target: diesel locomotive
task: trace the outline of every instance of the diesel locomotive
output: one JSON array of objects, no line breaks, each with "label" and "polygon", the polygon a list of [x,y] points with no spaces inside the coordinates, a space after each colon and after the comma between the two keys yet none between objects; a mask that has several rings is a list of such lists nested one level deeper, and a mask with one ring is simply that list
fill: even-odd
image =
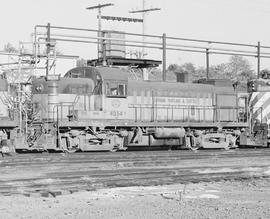
[{"label": "diesel locomotive", "polygon": [[245,90],[234,87],[230,82],[222,80],[200,80],[195,83],[146,81],[130,80],[126,69],[110,67],[77,67],[70,70],[62,77],[55,75],[48,77],[34,78],[32,84],[32,100],[33,108],[32,117],[28,122],[28,126],[26,144],[16,145],[17,150],[34,150],[38,149],[49,151],[110,151],[143,148],[152,149],[160,147],[173,149],[184,148],[196,149],[201,148],[233,148],[239,146],[239,137],[243,129],[248,129],[249,125],[248,94]]},{"label": "diesel locomotive", "polygon": [[13,105],[12,97],[10,95],[8,83],[4,75],[0,75],[0,145],[3,146],[7,146],[7,145],[12,143],[10,139],[13,139],[13,130],[18,126],[18,122],[19,122],[16,115],[18,115]]}]

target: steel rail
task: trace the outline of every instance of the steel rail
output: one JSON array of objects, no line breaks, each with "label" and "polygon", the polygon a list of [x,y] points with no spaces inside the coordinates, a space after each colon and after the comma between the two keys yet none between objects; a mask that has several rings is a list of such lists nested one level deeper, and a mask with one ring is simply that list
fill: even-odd
[{"label": "steel rail", "polygon": [[[1,176],[0,194],[27,194],[42,193],[46,192],[52,195],[60,194],[59,191],[78,191],[108,187],[131,186],[147,185],[164,184],[201,182],[208,181],[217,181],[225,179],[247,179],[255,177],[264,177],[265,170],[269,168],[269,159],[267,159],[268,150],[262,150],[259,155],[257,150],[247,150],[235,151],[236,154],[241,155],[242,161],[246,160],[245,154],[248,154],[257,159],[247,163],[239,162],[239,157],[231,157],[232,153],[225,153],[221,151],[215,152],[212,151],[196,153],[187,150],[185,154],[172,152],[128,153],[125,157],[127,163],[116,158],[124,158],[120,153],[105,153],[94,155],[94,159],[87,159],[85,163],[81,157],[89,158],[89,154],[73,154],[65,157],[61,156],[49,156],[45,154],[43,156],[39,156],[39,160],[29,159],[25,159],[30,156],[24,157],[25,163],[21,163],[22,159],[19,157],[17,162],[11,157],[3,160],[1,167],[9,167],[9,173],[2,169]],[[27,177],[18,175],[14,172],[26,171],[27,173],[30,169],[32,174]],[[219,165],[214,165],[209,162],[209,157],[215,159],[219,158]],[[246,165],[252,169],[259,169],[259,172],[250,172]],[[231,168],[233,171],[227,171],[221,172],[218,170]],[[205,156],[196,164],[194,160],[196,160],[203,155]],[[191,155],[189,159],[185,160],[181,159],[187,155]],[[199,172],[208,169],[212,170],[212,172]],[[46,183],[49,177],[51,183]],[[119,169],[118,162],[122,164]],[[49,166],[44,164],[49,162]],[[225,156],[221,159],[220,155]],[[55,168],[51,169],[52,165]]]}]

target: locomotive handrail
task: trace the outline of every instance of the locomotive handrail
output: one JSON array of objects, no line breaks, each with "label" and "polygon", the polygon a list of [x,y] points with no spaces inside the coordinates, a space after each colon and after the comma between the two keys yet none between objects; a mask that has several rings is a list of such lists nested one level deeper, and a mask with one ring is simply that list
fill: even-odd
[{"label": "locomotive handrail", "polygon": [[73,102],[72,101],[72,105],[73,105],[77,104],[78,100],[79,102],[80,96],[77,94]]},{"label": "locomotive handrail", "polygon": [[[60,121],[64,120],[63,119],[63,114],[62,109],[63,111],[62,107],[68,107],[68,109],[71,105],[73,108],[73,112],[74,110],[74,104],[73,106],[72,102],[61,102],[61,103],[54,105],[53,110],[53,121],[55,121],[54,114],[58,112],[59,113],[58,107],[60,106],[61,108],[61,117]],[[59,118],[58,114],[56,119],[60,119]]]},{"label": "locomotive handrail", "polygon": [[1,101],[6,105],[10,107],[11,106],[13,105],[13,101],[10,99],[12,98],[10,98],[4,93],[2,93],[5,99],[6,100],[2,99],[1,95],[0,97]]},{"label": "locomotive handrail", "polygon": [[[179,108],[186,108],[190,107],[201,108],[213,108],[216,106],[199,106],[193,105],[195,106],[187,105],[172,105],[168,104],[168,105],[163,104],[165,105],[158,105],[155,107],[160,108],[166,108],[170,107]],[[140,107],[147,108],[151,108],[154,106],[151,104],[129,104],[129,107],[131,108]]]},{"label": "locomotive handrail", "polygon": [[[216,106],[201,106],[193,105],[195,106],[191,105],[174,105],[166,104],[168,105],[163,104],[165,105],[158,105],[155,107],[162,108],[173,107],[178,108],[178,107],[182,108],[186,107],[186,108],[190,107],[199,108],[216,108],[218,107]],[[132,108],[135,107],[143,107],[147,108],[147,107],[151,108],[153,107],[152,104],[129,104],[128,106]],[[245,108],[243,107],[224,106],[220,106],[217,108],[223,109],[236,109]]]},{"label": "locomotive handrail", "polygon": [[[143,114],[148,112],[143,111],[146,109],[151,111],[151,115],[152,115],[150,120],[153,122],[161,120],[168,121],[166,122],[173,121],[177,121],[181,120],[183,122],[188,122],[193,121],[202,122],[200,121],[207,122],[247,122],[248,117],[242,114],[240,118],[239,109],[243,109],[243,107],[221,106],[223,107],[211,106],[196,106],[174,105],[159,105],[154,107],[149,104],[142,105],[130,104],[129,108],[134,109],[135,113],[135,121],[144,121]],[[167,110],[162,112],[158,115],[158,109],[159,110]],[[161,116],[164,118],[162,119],[158,119],[158,116]],[[207,115],[207,111],[209,111],[208,118]],[[248,113],[244,112],[246,115]]]}]

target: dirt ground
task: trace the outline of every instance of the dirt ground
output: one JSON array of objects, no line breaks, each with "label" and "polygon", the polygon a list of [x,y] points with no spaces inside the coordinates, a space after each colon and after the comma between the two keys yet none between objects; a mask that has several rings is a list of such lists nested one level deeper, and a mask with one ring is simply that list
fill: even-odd
[{"label": "dirt ground", "polygon": [[270,218],[270,178],[261,178],[239,181],[225,181],[205,183],[172,185],[148,187],[129,187],[123,188],[103,189],[96,191],[81,192],[53,197],[26,197],[22,195],[4,196],[0,197],[0,218],[31,218],[35,219],[40,218],[48,219],[65,218],[76,218],[80,219],[91,218],[163,218],[252,218]]}]

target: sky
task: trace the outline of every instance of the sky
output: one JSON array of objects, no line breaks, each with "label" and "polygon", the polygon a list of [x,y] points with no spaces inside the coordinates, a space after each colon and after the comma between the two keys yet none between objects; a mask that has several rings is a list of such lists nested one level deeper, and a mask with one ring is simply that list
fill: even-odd
[{"label": "sky", "polygon": [[[146,0],[146,8],[157,7],[162,9],[146,15],[145,32],[147,34],[162,35],[163,32],[168,36],[209,40],[254,44],[260,41],[262,45],[270,46],[270,30],[269,26],[270,14],[270,0],[152,0]],[[9,42],[18,47],[19,41],[27,42],[31,41],[31,33],[33,33],[35,25],[45,25],[49,22],[53,25],[97,29],[97,11],[93,10],[89,11],[84,8],[105,3],[114,3],[114,6],[105,8],[102,12],[103,15],[119,16],[124,17],[139,17],[141,16],[128,13],[128,11],[142,8],[142,0],[72,0],[7,0],[9,1],[2,0],[0,18],[1,35],[0,40],[0,49]],[[64,43],[58,45],[60,51],[66,54],[75,55],[88,59],[92,59],[96,58],[96,45]],[[197,66],[205,66],[205,57],[201,55],[183,52],[168,52],[167,64],[182,64],[185,62],[192,62]],[[138,23],[130,23],[102,21],[102,28],[122,31],[140,33],[142,32],[142,25]],[[66,61],[57,61],[59,71],[62,73],[75,66],[74,61],[68,60]],[[210,60],[210,64],[216,64],[228,61],[228,56],[211,55]],[[147,51],[148,54],[146,58],[162,60],[160,51]],[[262,68],[270,68],[270,59],[262,59]],[[256,69],[256,58],[248,58],[253,68]]]}]

